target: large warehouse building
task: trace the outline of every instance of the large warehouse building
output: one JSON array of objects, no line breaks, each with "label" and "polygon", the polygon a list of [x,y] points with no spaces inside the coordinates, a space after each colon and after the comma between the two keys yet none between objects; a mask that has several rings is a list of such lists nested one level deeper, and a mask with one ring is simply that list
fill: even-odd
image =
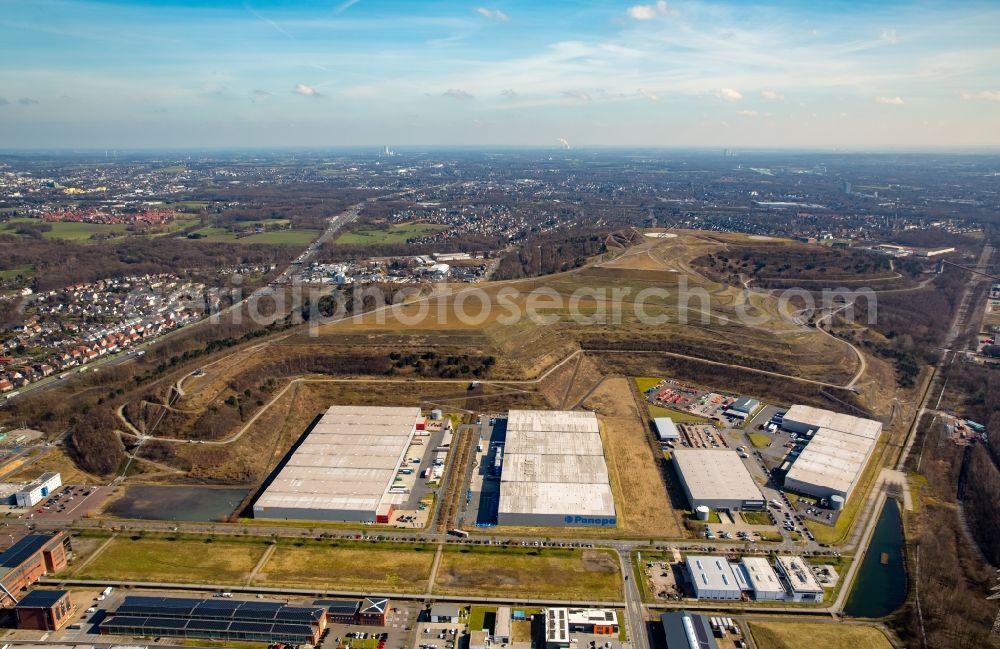
[{"label": "large warehouse building", "polygon": [[760,510],[766,507],[766,499],[736,451],[709,449],[676,449],[672,454],[674,464],[689,502],[692,509],[703,506],[713,509],[738,510]]},{"label": "large warehouse building", "polygon": [[783,429],[807,436],[808,442],[786,475],[784,483],[787,489],[821,498],[828,498],[835,495],[847,499],[855,487],[878,441],[883,426],[880,422],[802,405],[794,405],[785,414],[782,423]]},{"label": "large warehouse building", "polygon": [[596,415],[592,412],[511,410],[508,415],[500,489],[498,524],[505,525],[538,526],[616,526],[616,513]]},{"label": "large warehouse building", "polygon": [[421,418],[420,409],[415,407],[332,406],[322,417],[254,505],[254,518],[376,522],[378,512],[405,499],[407,495],[390,492]]}]

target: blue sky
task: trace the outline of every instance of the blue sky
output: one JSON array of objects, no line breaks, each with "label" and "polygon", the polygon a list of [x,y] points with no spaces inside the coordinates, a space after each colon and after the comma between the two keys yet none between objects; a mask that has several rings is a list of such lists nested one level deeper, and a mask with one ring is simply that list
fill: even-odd
[{"label": "blue sky", "polygon": [[361,145],[556,145],[562,138],[574,145],[761,147],[866,149],[1000,146],[1000,3],[934,2],[776,2],[483,0],[478,1],[294,0],[0,0],[0,148],[275,147]]}]

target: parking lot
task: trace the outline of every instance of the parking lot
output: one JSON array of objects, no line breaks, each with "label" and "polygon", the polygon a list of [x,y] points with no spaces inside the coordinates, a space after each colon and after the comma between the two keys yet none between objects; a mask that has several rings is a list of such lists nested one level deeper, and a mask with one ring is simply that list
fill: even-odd
[{"label": "parking lot", "polygon": [[[325,649],[334,649],[338,647],[354,649],[377,649],[381,643],[384,649],[405,649],[410,645],[409,638],[415,635],[414,628],[420,609],[416,604],[391,601],[384,626],[359,625],[332,623],[328,625],[326,636],[319,646]],[[305,604],[312,604],[311,600]]]},{"label": "parking lot", "polygon": [[29,508],[6,507],[8,518],[32,519],[37,522],[45,521],[62,522],[73,521],[100,510],[104,503],[114,492],[114,488],[105,486],[100,487],[64,485],[40,502]]},{"label": "parking lot", "polygon": [[465,506],[464,524],[480,527],[491,527],[497,524],[498,516],[500,485],[499,475],[495,474],[493,469],[498,450],[503,448],[506,437],[506,420],[492,418],[484,421],[484,432],[479,449],[474,458],[471,478]]}]

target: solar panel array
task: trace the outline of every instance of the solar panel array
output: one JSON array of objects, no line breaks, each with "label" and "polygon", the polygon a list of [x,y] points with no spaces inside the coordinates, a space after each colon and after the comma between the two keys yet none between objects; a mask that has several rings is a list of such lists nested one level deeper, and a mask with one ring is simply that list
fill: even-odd
[{"label": "solar panel array", "polygon": [[143,635],[164,635],[226,637],[253,637],[277,640],[288,639],[303,641],[314,636],[316,626],[326,612],[322,607],[293,607],[281,603],[223,599],[205,599],[128,596],[118,608],[115,614],[101,623],[102,630],[111,633],[139,633]]},{"label": "solar panel array", "polygon": [[225,620],[257,622],[287,622],[316,623],[326,613],[322,607],[293,607],[282,603],[224,599],[171,598],[163,597],[127,596],[117,610],[117,615],[156,617],[174,617],[194,619]]}]

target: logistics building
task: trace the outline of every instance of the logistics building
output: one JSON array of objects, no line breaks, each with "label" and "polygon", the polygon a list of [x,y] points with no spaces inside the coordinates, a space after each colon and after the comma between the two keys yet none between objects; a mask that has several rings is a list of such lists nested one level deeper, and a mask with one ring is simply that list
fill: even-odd
[{"label": "logistics building", "polygon": [[675,441],[679,439],[680,435],[675,423],[670,417],[658,417],[654,419],[654,424],[659,441],[663,444]]},{"label": "logistics building", "polygon": [[815,603],[822,602],[824,595],[823,588],[816,579],[808,563],[801,557],[780,554],[777,558],[777,568],[782,577],[787,581],[792,600],[796,602],[811,602]]},{"label": "logistics building", "polygon": [[839,497],[846,500],[854,489],[878,441],[883,426],[880,422],[802,405],[794,405],[785,414],[782,421],[782,429],[806,436],[808,442],[787,473],[784,482],[785,488],[819,498]]},{"label": "logistics building", "polygon": [[387,522],[394,507],[408,497],[391,489],[416,431],[425,424],[418,407],[334,406],[328,409],[254,504],[254,518],[309,520]]},{"label": "logistics building", "polygon": [[46,498],[62,485],[61,478],[61,474],[57,472],[48,472],[43,474],[34,481],[25,486],[15,493],[15,502],[17,507],[25,508],[34,506]]},{"label": "logistics building", "polygon": [[724,556],[687,556],[685,562],[697,599],[741,600],[743,591],[750,589],[739,568],[735,569]]},{"label": "logistics building", "polygon": [[717,649],[718,645],[715,639],[714,634],[709,623],[709,618],[685,611],[678,611],[661,614],[661,620],[667,649]]},{"label": "logistics building", "polygon": [[594,413],[581,411],[543,411],[511,410],[508,416],[501,477],[498,524],[545,527],[556,526],[593,526],[612,527],[616,525],[616,513],[597,418]]},{"label": "logistics building", "polygon": [[750,474],[739,455],[735,451],[712,449],[676,449],[671,455],[692,510],[702,505],[714,509],[737,510],[760,510],[766,508],[766,501],[759,487]]},{"label": "logistics building", "polygon": [[786,592],[777,574],[766,558],[762,557],[752,557],[748,556],[741,559],[740,566],[753,593],[754,598],[759,601],[768,600],[782,600],[786,598]]}]

